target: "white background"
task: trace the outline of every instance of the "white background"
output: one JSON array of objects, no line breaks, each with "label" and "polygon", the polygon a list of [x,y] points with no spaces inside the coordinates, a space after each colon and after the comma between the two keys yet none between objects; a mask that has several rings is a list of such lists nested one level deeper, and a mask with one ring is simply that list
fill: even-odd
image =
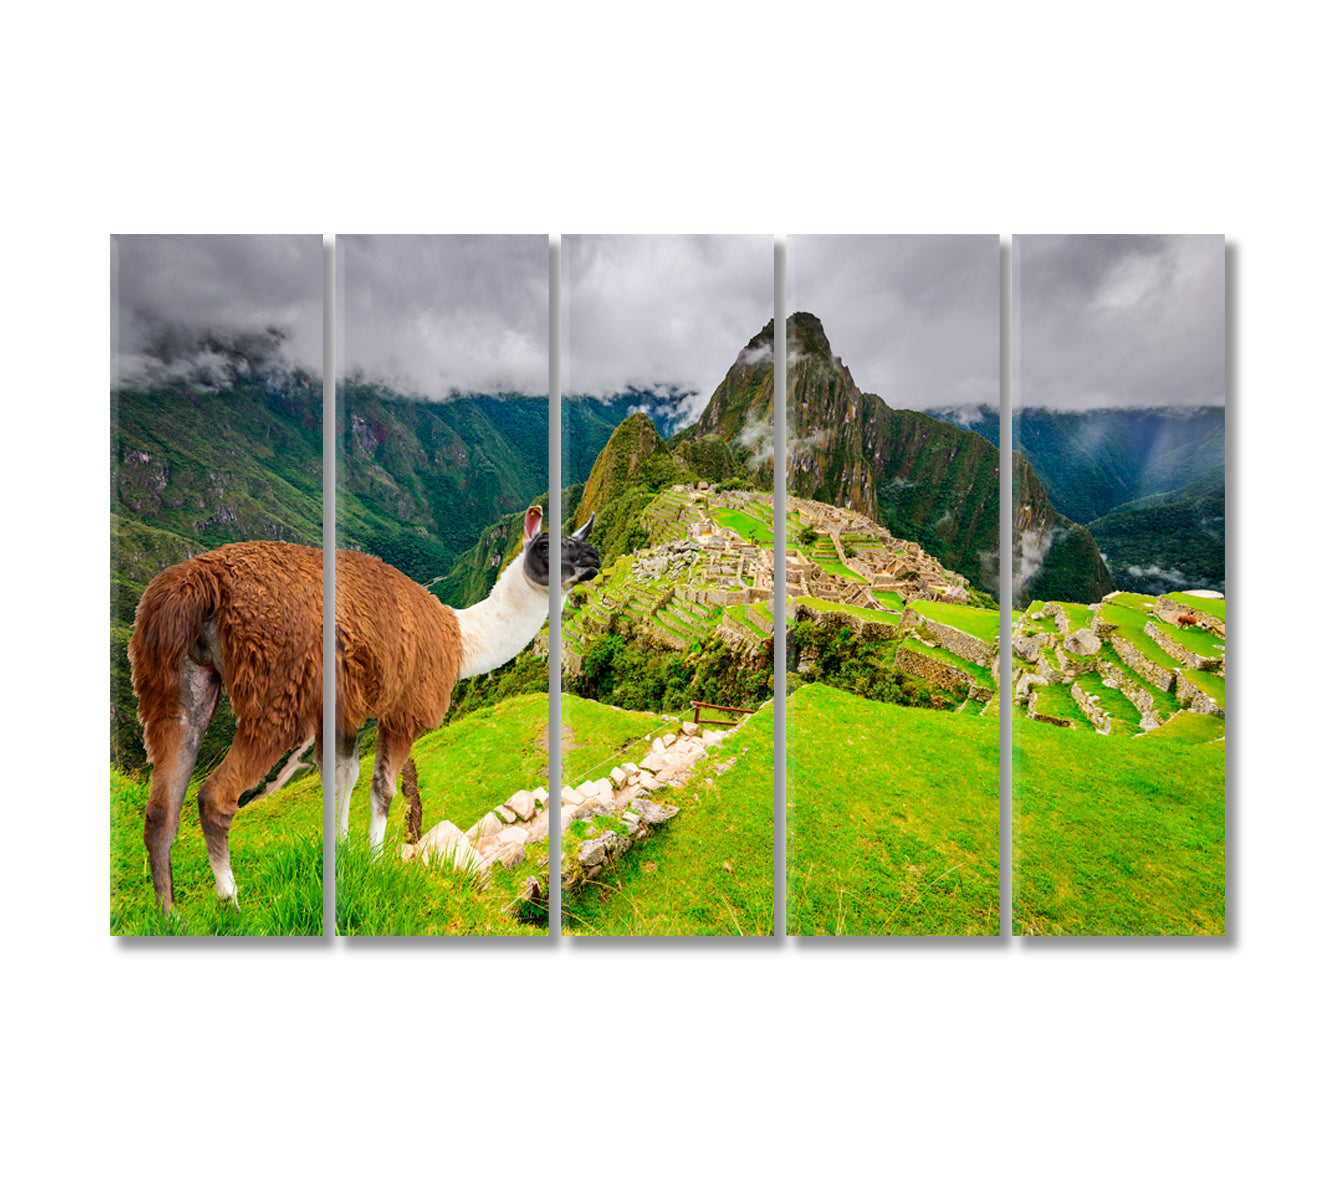
[{"label": "white background", "polygon": [[[1249,6],[1245,21],[1216,5],[918,7],[914,17],[831,1],[728,12],[723,4],[512,6],[484,17],[389,3],[288,14],[282,4],[68,6],[10,14],[6,33],[5,496],[10,525],[4,595],[8,810],[4,843],[6,1178],[17,1194],[427,1194],[828,1195],[873,1192],[1063,1196],[1309,1195],[1328,1180],[1330,805],[1326,665],[1304,682],[1296,667],[1326,641],[1331,285],[1327,38],[1292,4]],[[107,266],[109,232],[1225,232],[1232,250],[1235,361],[1230,414],[1231,930],[1227,944],[683,946],[126,947],[106,935]]]}]

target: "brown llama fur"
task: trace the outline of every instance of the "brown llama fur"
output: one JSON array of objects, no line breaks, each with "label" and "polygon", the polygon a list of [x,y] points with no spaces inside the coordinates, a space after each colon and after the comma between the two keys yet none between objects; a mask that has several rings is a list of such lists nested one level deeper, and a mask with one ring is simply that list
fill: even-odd
[{"label": "brown llama fur", "polygon": [[[164,911],[174,903],[170,850],[202,738],[226,686],[236,718],[236,736],[222,763],[201,785],[197,803],[219,898],[236,899],[227,841],[241,794],[259,784],[284,754],[313,741],[318,765],[323,714],[323,552],[291,543],[253,542],[221,547],[167,568],[150,583],[141,599],[129,648],[133,682],[152,773],[144,833],[156,896]],[[532,505],[525,518],[522,558],[501,575],[487,600],[458,614],[390,565],[351,550],[336,553],[337,599],[335,618],[335,800],[340,832],[346,835],[351,793],[358,773],[357,732],[371,716],[379,719],[371,796],[371,844],[378,851],[398,777],[418,735],[441,724],[461,673],[477,674],[500,665],[539,629],[547,614],[549,535],[539,534],[542,508]],[[592,520],[572,537],[561,537],[561,588],[595,577],[600,558],[586,540]],[[420,821],[420,798],[412,797],[416,823]]]},{"label": "brown llama fur", "polygon": [[1197,617],[1192,614],[1184,613],[1177,616],[1177,621],[1178,627],[1197,626],[1199,622]]},{"label": "brown llama fur", "polygon": [[164,569],[149,585],[139,603],[129,649],[132,678],[149,761],[154,766],[145,820],[145,839],[155,891],[164,910],[174,901],[170,855],[185,792],[204,735],[225,685],[236,720],[236,736],[221,764],[200,786],[198,801],[201,822],[220,897],[233,895],[227,840],[241,794],[259,783],[283,754],[320,735],[323,707],[322,615],[323,583],[321,550],[285,543],[255,542],[225,546]]},{"label": "brown llama fur", "polygon": [[[221,685],[226,687],[236,719],[237,735],[222,763],[199,790],[200,819],[221,897],[231,894],[228,836],[242,794],[259,783],[285,753],[314,738],[317,758],[323,713],[323,552],[295,544],[254,542],[229,545],[167,568],[151,582],[139,604],[128,654],[148,758],[154,767],[144,828],[155,890],[165,909],[174,902],[170,857],[185,792],[205,729],[216,711]],[[455,612],[389,565],[354,551],[337,552],[338,596],[335,627],[336,728],[341,758],[354,757],[358,729],[372,716],[380,718],[375,775],[395,780],[417,735],[441,724],[459,674],[462,651]]]}]

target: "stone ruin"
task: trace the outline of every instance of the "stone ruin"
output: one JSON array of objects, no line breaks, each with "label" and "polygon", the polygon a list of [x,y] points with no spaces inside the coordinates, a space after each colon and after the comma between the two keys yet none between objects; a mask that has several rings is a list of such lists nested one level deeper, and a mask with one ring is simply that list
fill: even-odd
[{"label": "stone ruin", "polygon": [[[563,787],[560,798],[560,831],[563,835],[575,820],[601,816],[617,818],[620,829],[606,830],[580,843],[561,870],[563,887],[575,887],[598,876],[637,842],[643,840],[680,812],[679,807],[650,798],[665,789],[682,787],[695,768],[734,731],[702,730],[696,722],[682,721],[679,734],[666,733],[654,738],[649,752],[638,762],[626,762],[612,768],[607,776],[585,782],[579,788]],[[547,849],[549,826],[547,789],[519,790],[464,832],[448,820],[437,823],[415,843],[401,846],[400,859],[444,866],[466,873],[485,886],[492,866],[512,867],[524,858],[528,846],[536,843]],[[537,899],[545,890],[545,883],[533,878],[523,885],[528,898]]]},{"label": "stone ruin", "polygon": [[563,888],[574,888],[597,877],[618,860],[637,842],[645,839],[680,812],[679,807],[649,799],[651,795],[673,787],[682,787],[697,765],[734,731],[703,730],[695,722],[683,721],[678,735],[670,733],[654,738],[650,751],[638,763],[626,762],[612,768],[607,776],[585,782],[579,788],[563,787],[561,795],[561,831],[563,835],[575,820],[602,817],[617,818],[620,829],[607,829],[578,843],[570,855],[562,857],[561,874]]}]

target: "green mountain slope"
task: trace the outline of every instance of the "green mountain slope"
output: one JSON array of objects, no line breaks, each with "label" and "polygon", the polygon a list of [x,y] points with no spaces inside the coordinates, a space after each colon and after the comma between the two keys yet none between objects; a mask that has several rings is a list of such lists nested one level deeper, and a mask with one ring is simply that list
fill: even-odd
[{"label": "green mountain slope", "polygon": [[1118,587],[1131,590],[1156,590],[1158,586],[1225,590],[1225,488],[1208,488],[1199,480],[1195,485],[1131,502],[1092,523],[1090,529],[1097,538]]}]

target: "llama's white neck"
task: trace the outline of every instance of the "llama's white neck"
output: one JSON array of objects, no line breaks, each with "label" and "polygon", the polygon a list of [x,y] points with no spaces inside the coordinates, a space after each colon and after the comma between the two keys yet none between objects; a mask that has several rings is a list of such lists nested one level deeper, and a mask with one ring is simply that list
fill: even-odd
[{"label": "llama's white neck", "polygon": [[529,582],[523,571],[523,553],[519,554],[501,575],[484,601],[462,610],[455,610],[462,640],[462,655],[459,679],[486,673],[506,663],[526,647],[540,630],[548,615],[549,595],[547,588],[539,589]]}]

